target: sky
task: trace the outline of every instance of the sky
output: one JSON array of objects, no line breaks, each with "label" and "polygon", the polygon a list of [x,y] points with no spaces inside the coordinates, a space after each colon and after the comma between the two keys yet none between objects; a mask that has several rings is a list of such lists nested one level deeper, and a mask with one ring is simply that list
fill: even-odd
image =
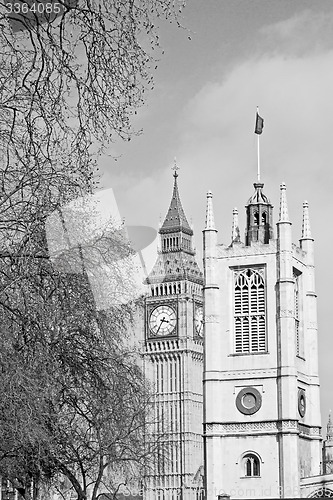
[{"label": "sky", "polygon": [[[230,244],[232,211],[236,206],[240,214],[241,233],[244,241],[244,206],[253,192],[253,184],[256,180],[257,153],[254,129],[256,105],[264,119],[264,129],[261,139],[261,178],[265,185],[264,191],[274,206],[274,223],[278,220],[279,184],[285,181],[294,244],[301,238],[302,202],[308,200],[312,235],[315,239],[316,287],[318,299],[319,349],[322,421],[325,432],[329,408],[333,408],[333,393],[331,384],[333,379],[333,338],[330,321],[333,276],[331,256],[333,244],[332,218],[333,214],[333,35],[333,2],[328,0],[189,0],[182,18],[183,29],[168,23],[160,25],[161,45],[165,52],[158,62],[158,69],[154,72],[155,88],[149,94],[145,106],[138,111],[133,125],[144,132],[127,143],[116,141],[100,160],[101,188],[112,188],[121,214],[129,225],[143,225],[158,228],[159,220],[165,217],[171,199],[173,180],[171,167],[176,156],[179,167],[179,185],[182,202],[188,219],[193,221],[198,260],[201,266],[202,231],[205,219],[206,191],[212,190],[216,224],[220,243]],[[154,260],[155,254],[147,251],[145,257],[149,262]]]}]

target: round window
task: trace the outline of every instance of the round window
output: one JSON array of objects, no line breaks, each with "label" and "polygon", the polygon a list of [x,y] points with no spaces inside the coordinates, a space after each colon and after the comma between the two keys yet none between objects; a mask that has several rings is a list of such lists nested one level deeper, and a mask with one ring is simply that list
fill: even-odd
[{"label": "round window", "polygon": [[252,387],[248,387],[241,390],[238,394],[236,398],[236,406],[239,411],[244,414],[253,414],[257,412],[261,407],[262,399],[261,395],[258,390]]},{"label": "round window", "polygon": [[254,395],[251,393],[247,393],[243,395],[242,402],[243,406],[249,409],[254,407],[256,403],[256,399]]},{"label": "round window", "polygon": [[301,417],[305,417],[304,416],[306,412],[306,403],[305,392],[303,389],[299,389],[298,394],[298,410]]}]

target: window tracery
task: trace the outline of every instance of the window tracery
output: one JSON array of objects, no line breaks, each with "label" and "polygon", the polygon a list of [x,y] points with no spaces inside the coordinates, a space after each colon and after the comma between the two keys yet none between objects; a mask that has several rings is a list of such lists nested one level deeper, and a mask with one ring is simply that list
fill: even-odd
[{"label": "window tracery", "polygon": [[266,313],[264,268],[249,268],[235,271],[234,282],[234,309],[235,331],[235,353],[241,353],[264,352],[267,350],[266,332]]},{"label": "window tracery", "polygon": [[260,464],[259,459],[256,455],[249,453],[245,455],[244,454],[243,461],[244,475],[247,477],[256,477],[260,476]]}]

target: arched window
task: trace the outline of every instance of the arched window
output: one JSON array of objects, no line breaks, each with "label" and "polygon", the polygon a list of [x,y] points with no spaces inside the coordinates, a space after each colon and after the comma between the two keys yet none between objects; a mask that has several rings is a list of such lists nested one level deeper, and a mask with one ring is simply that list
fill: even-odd
[{"label": "arched window", "polygon": [[259,216],[258,212],[255,212],[254,215],[254,225],[259,225]]},{"label": "arched window", "polygon": [[267,221],[267,216],[266,212],[263,212],[262,215],[262,224],[265,225],[266,225]]},{"label": "arched window", "polygon": [[243,456],[243,465],[244,475],[247,477],[255,477],[260,476],[260,465],[259,458],[255,455],[251,453],[249,453]]},{"label": "arched window", "polygon": [[235,353],[266,352],[267,348],[266,335],[266,320],[265,273],[264,268],[255,268],[241,269],[234,272],[234,303]]}]

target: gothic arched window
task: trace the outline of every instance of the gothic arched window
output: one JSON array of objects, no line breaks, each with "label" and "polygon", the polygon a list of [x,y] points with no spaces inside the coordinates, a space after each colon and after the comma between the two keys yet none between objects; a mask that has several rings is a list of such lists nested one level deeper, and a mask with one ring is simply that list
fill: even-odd
[{"label": "gothic arched window", "polygon": [[262,215],[262,224],[265,225],[266,225],[267,221],[267,216],[266,212],[263,212]]},{"label": "gothic arched window", "polygon": [[259,458],[255,455],[253,453],[249,453],[243,456],[243,465],[244,475],[247,477],[255,477],[260,476],[260,465]]},{"label": "gothic arched window", "polygon": [[258,212],[255,212],[254,215],[254,225],[259,225],[259,216]]},{"label": "gothic arched window", "polygon": [[264,268],[252,268],[238,270],[234,272],[234,308],[235,350],[236,353],[266,352],[267,348],[266,335],[266,316],[265,287]]}]

